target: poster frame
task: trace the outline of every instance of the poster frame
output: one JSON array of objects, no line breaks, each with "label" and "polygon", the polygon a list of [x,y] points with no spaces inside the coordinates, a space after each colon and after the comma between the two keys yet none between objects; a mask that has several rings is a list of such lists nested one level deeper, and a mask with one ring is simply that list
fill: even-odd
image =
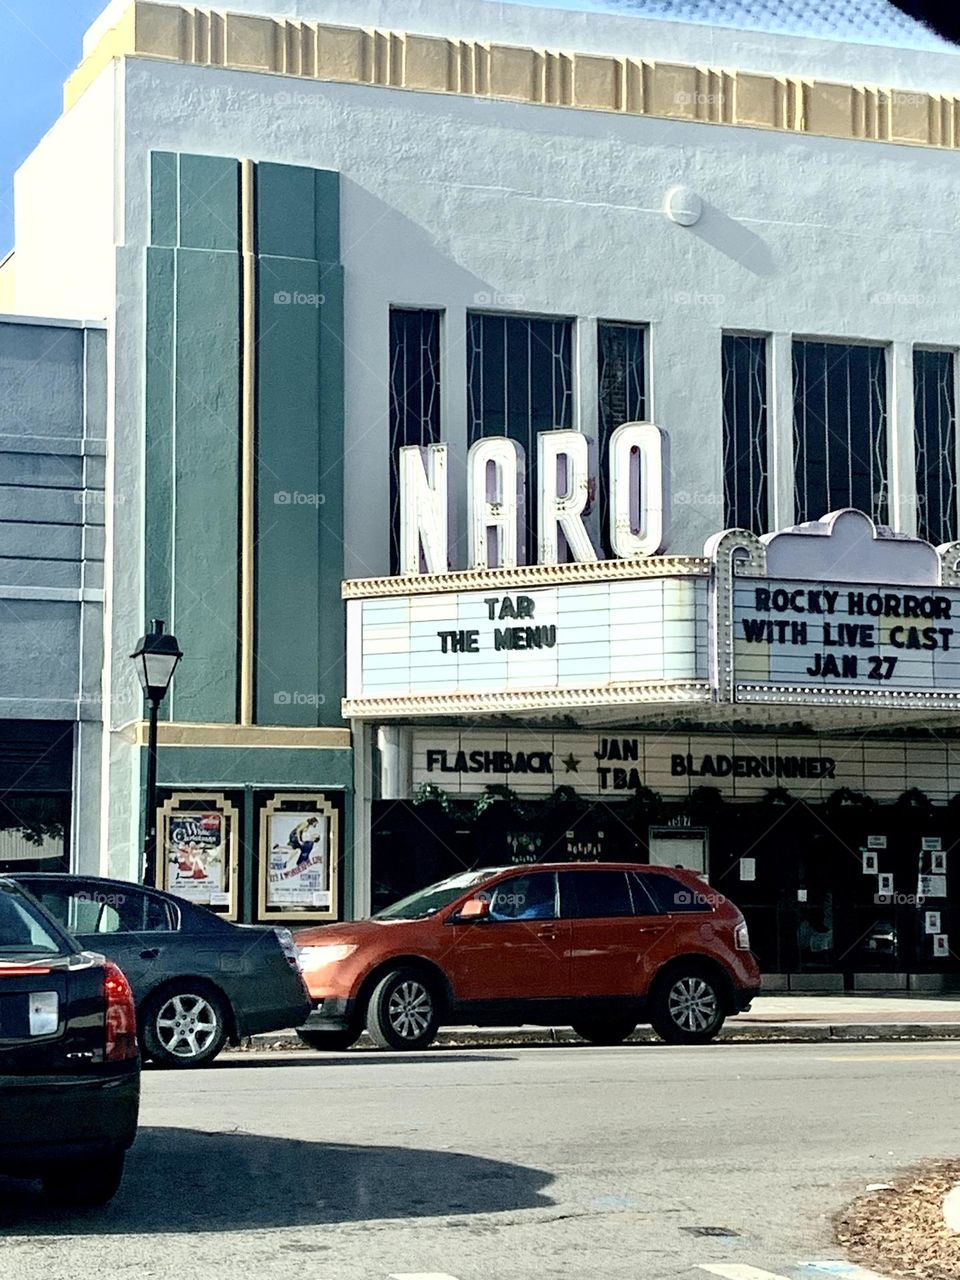
[{"label": "poster frame", "polygon": [[194,903],[193,899],[179,893],[169,884],[169,870],[167,856],[167,824],[173,813],[187,804],[196,804],[220,813],[226,824],[226,838],[224,842],[227,852],[225,867],[227,882],[225,891],[229,896],[229,905],[225,907],[217,904],[201,904],[227,920],[237,921],[239,913],[239,831],[240,813],[223,792],[178,791],[172,793],[157,811],[157,834],[156,883],[158,888],[184,901]]},{"label": "poster frame", "polygon": [[[318,923],[340,920],[340,892],[339,877],[341,853],[340,846],[340,811],[324,792],[298,793],[277,791],[262,804],[259,815],[257,912],[259,920],[273,922]],[[269,835],[270,819],[286,809],[296,809],[317,814],[326,818],[329,824],[329,856],[328,879],[331,905],[317,908],[272,906],[268,904],[268,881],[270,862],[270,846]]]}]

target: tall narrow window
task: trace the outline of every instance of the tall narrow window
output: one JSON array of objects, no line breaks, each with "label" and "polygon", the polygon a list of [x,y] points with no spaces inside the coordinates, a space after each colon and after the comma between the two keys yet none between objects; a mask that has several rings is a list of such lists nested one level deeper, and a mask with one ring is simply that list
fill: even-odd
[{"label": "tall narrow window", "polygon": [[527,456],[527,488],[528,555],[532,556],[536,526],[535,475],[538,432],[573,426],[573,320],[534,318],[469,312],[467,319],[467,382],[469,443],[490,435],[505,435],[521,444]]},{"label": "tall narrow window", "polygon": [[764,336],[724,334],[722,338],[721,358],[722,364],[724,497],[723,527],[748,529],[759,535],[768,531],[767,397],[767,340]]},{"label": "tall narrow window", "polygon": [[399,450],[404,445],[426,445],[439,442],[441,435],[440,376],[440,342],[441,312],[434,310],[417,310],[392,308],[390,314],[390,496],[391,518],[391,571],[396,573],[399,563]]},{"label": "tall narrow window", "polygon": [[954,352],[916,349],[914,353],[914,417],[917,479],[918,535],[937,545],[957,538],[957,507],[955,369]]},{"label": "tall narrow window", "polygon": [[[610,436],[622,423],[646,420],[647,413],[645,349],[646,326],[599,321],[598,326],[598,453],[600,469],[605,468]],[[612,557],[609,535],[609,487],[603,474],[600,485],[600,527],[605,557]]]},{"label": "tall narrow window", "polygon": [[851,506],[865,512],[877,522],[886,524],[888,515],[886,352],[883,347],[815,341],[795,341],[793,345],[795,474],[795,503],[797,520],[817,520],[829,511]]}]

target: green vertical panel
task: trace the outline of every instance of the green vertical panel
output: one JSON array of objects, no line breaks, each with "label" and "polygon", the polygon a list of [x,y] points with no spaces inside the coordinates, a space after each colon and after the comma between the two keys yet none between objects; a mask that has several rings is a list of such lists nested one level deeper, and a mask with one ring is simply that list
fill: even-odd
[{"label": "green vertical panel", "polygon": [[176,297],[176,455],[174,511],[174,628],[185,655],[173,687],[173,717],[178,720],[234,722],[237,711],[240,449],[240,259],[237,253],[179,250]]},{"label": "green vertical panel", "polygon": [[161,152],[151,152],[151,182],[150,207],[151,245],[173,247],[178,243],[178,157],[175,153]]},{"label": "green vertical panel", "polygon": [[319,595],[318,636],[320,648],[320,667],[318,685],[324,695],[319,723],[334,725],[341,722],[340,702],[345,692],[345,606],[340,594],[343,571],[344,488],[343,269],[337,265],[327,267],[320,276],[325,301],[321,314],[320,343],[320,486],[326,498],[320,511],[319,540]]},{"label": "green vertical panel", "polygon": [[240,163],[234,159],[184,154],[180,156],[179,177],[179,203],[180,231],[179,242],[182,247],[235,251],[239,250],[239,207]]},{"label": "green vertical panel", "polygon": [[172,616],[172,593],[171,589],[172,551],[174,383],[175,250],[167,248],[148,248],[146,254],[145,442],[144,469],[146,480],[145,509],[145,617],[170,620]]},{"label": "green vertical panel", "polygon": [[257,720],[262,723],[308,726],[317,724],[323,691],[317,685],[320,666],[318,525],[328,496],[320,484],[320,445],[318,427],[320,318],[321,314],[319,273],[316,261],[272,257],[261,262],[258,327],[257,546],[256,672]]},{"label": "green vertical panel", "polygon": [[339,243],[339,176],[285,165],[261,164],[257,170],[258,285],[256,715],[260,723],[303,725],[339,723],[343,681],[342,533],[342,286],[340,265],[319,256]]}]

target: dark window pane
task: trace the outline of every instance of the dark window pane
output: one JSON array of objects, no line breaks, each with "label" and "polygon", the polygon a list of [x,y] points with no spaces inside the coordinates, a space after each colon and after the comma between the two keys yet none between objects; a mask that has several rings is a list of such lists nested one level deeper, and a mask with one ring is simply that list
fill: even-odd
[{"label": "dark window pane", "polygon": [[556,877],[554,873],[542,872],[518,876],[500,883],[491,890],[490,917],[497,920],[555,919],[556,914]]},{"label": "dark window pane", "polygon": [[629,916],[634,913],[626,873],[617,871],[591,870],[562,872],[560,877],[561,915],[567,918],[604,918]]},{"label": "dark window pane", "polygon": [[547,430],[569,428],[573,425],[573,322],[568,319],[557,320],[474,313],[467,316],[467,358],[468,432],[470,444],[483,437],[502,434],[518,442],[526,452],[527,470],[528,559],[533,559],[536,524],[535,478],[537,433]]},{"label": "dark window pane", "polygon": [[937,545],[955,540],[957,536],[956,423],[954,354],[949,351],[914,350],[914,394],[918,521],[918,535]]},{"label": "dark window pane", "polygon": [[767,482],[767,339],[762,336],[723,335],[722,344],[724,499],[724,528],[746,528],[760,535],[768,531]]},{"label": "dark window pane", "polygon": [[603,551],[605,557],[612,558],[609,530],[609,496],[606,470],[610,435],[621,425],[627,422],[646,420],[645,326],[599,321],[598,326],[598,461],[604,471],[600,484],[600,523]]},{"label": "dark window pane", "polygon": [[399,566],[399,448],[409,445],[426,445],[439,442],[441,435],[440,372],[440,337],[441,315],[439,311],[392,308],[390,314],[390,493],[391,515],[391,571],[396,572]]},{"label": "dark window pane", "polygon": [[838,343],[795,341],[793,347],[794,401],[795,485],[796,520],[815,520],[836,509],[850,506],[868,513],[877,523],[886,524],[888,516],[886,368],[885,348],[875,346],[848,346]]},{"label": "dark window pane", "polygon": [[711,910],[705,886],[702,893],[696,891],[680,880],[659,872],[637,872],[637,877],[650,895],[659,913],[700,912]]}]

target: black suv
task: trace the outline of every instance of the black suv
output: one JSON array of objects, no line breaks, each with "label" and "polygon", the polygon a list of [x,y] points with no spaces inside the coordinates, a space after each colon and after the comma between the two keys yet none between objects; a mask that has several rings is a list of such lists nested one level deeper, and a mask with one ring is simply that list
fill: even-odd
[{"label": "black suv", "polygon": [[11,1176],[41,1179],[49,1197],[64,1205],[94,1205],[108,1202],[120,1185],[126,1152],[135,1138],[139,1110],[140,1072],[134,1004],[130,988],[121,970],[102,956],[84,951],[30,895],[10,880],[0,876],[0,1172]]}]

